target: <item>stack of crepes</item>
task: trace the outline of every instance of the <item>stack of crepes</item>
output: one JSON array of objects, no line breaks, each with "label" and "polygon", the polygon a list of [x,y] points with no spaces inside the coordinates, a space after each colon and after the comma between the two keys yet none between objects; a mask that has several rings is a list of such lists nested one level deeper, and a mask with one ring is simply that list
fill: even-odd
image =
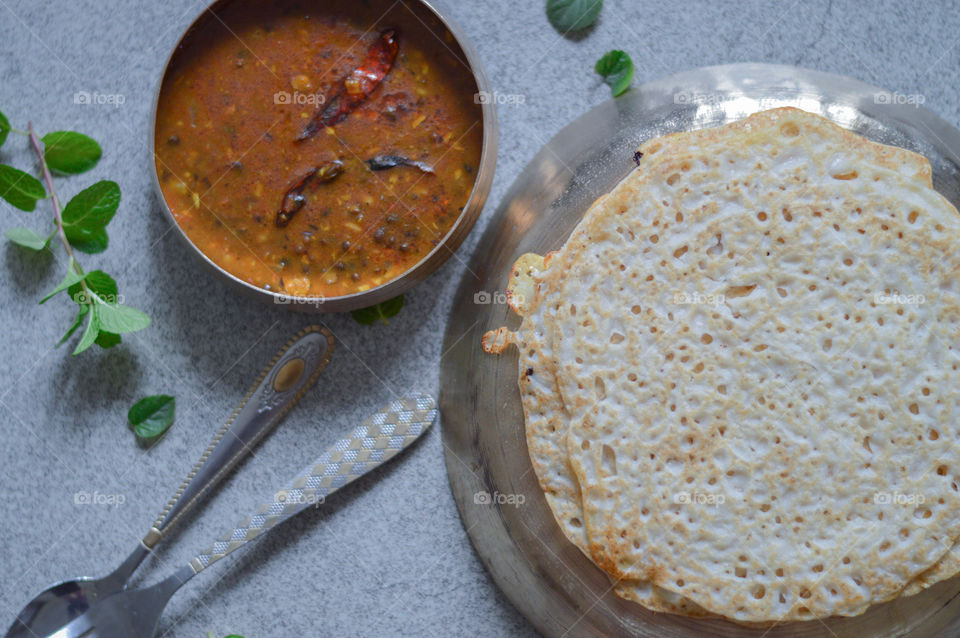
[{"label": "stack of crepes", "polygon": [[860,614],[875,603],[913,594],[960,571],[960,437],[960,285],[960,215],[932,186],[930,163],[918,154],[868,141],[814,114],[783,107],[723,126],[653,139],[642,146],[639,167],[591,207],[564,246],[544,257],[527,253],[516,261],[509,283],[510,306],[523,318],[518,330],[497,329],[484,335],[484,349],[495,354],[516,343],[529,455],[547,500],[565,535],[608,575],[617,594],[652,610],[760,623]]}]

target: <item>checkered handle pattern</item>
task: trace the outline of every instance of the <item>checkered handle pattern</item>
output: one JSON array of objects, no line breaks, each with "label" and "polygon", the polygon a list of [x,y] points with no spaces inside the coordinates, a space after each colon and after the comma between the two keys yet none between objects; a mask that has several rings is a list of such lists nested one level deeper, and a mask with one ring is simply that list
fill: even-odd
[{"label": "checkered handle pattern", "polygon": [[190,564],[197,573],[252,540],[267,532],[276,525],[309,507],[321,504],[328,495],[395,456],[407,447],[432,425],[437,415],[434,398],[420,394],[394,400],[336,443],[274,496],[272,501],[261,506],[254,515],[243,520],[230,532],[224,535],[205,551],[193,559]]}]

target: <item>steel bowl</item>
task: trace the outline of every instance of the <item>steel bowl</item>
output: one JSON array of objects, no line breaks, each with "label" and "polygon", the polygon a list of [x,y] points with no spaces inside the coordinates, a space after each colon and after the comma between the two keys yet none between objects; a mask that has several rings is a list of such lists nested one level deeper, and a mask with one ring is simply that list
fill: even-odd
[{"label": "steel bowl", "polygon": [[[481,108],[483,132],[480,163],[472,190],[465,206],[452,227],[434,249],[400,276],[366,291],[334,297],[297,297],[252,285],[227,271],[205,255],[183,230],[174,217],[161,189],[156,164],[155,135],[160,94],[171,63],[185,40],[207,19],[214,19],[219,10],[235,2],[252,0],[218,0],[206,7],[183,33],[167,59],[154,94],[150,120],[149,141],[152,181],[164,215],[176,230],[177,234],[202,264],[219,279],[248,296],[292,310],[306,313],[343,312],[374,305],[402,294],[434,272],[453,254],[473,227],[483,208],[492,185],[496,161],[498,131],[495,100],[477,99]],[[460,26],[444,11],[428,0],[401,0],[409,4],[419,5],[437,18],[453,37],[474,78],[476,86],[475,96],[492,95],[493,89],[476,51]],[[385,9],[395,3],[390,0],[382,0]],[[322,10],[324,0],[315,0],[318,9]]]}]

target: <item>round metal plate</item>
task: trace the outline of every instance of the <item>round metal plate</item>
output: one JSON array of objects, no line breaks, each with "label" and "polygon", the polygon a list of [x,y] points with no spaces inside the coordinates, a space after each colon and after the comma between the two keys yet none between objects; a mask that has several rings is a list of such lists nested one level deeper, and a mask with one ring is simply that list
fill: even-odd
[{"label": "round metal plate", "polygon": [[876,636],[939,636],[960,634],[960,578],[942,583],[917,596],[875,606],[861,616],[779,624],[771,629],[749,629],[721,620],[697,620],[650,612],[611,593],[608,579],[563,536],[541,494],[527,454],[517,382],[517,357],[509,350],[499,357],[482,353],[479,340],[485,331],[504,325],[516,327],[520,320],[505,306],[503,294],[513,260],[525,252],[543,253],[560,247],[591,203],[616,185],[633,167],[632,154],[639,144],[654,136],[731,122],[761,110],[790,105],[817,113],[873,140],[920,152],[932,161],[935,187],[957,206],[960,202],[960,132],[907,96],[888,92],[849,78],[785,66],[742,64],[693,70],[649,83],[592,109],[562,130],[539,152],[512,185],[481,241],[457,293],[445,337],[440,399],[448,475],[463,523],[483,563],[509,598],[544,636],[628,635],[661,638],[695,636],[830,636],[837,638]]}]

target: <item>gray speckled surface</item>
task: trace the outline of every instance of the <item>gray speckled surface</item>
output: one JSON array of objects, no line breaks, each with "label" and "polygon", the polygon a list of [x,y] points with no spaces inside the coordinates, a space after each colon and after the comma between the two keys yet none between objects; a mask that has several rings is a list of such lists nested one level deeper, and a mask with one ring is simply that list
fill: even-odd
[{"label": "gray speckled surface", "polygon": [[[29,597],[56,579],[81,574],[104,574],[129,552],[263,364],[287,338],[310,320],[237,297],[200,269],[166,224],[151,189],[147,137],[150,101],[167,53],[203,3],[187,0],[161,2],[0,0],[0,107],[18,127],[31,117],[41,130],[78,129],[97,138],[105,156],[92,174],[58,182],[63,199],[98,178],[116,178],[124,193],[106,254],[84,260],[115,274],[129,302],[148,311],[155,325],[110,351],[94,350],[78,358],[51,348],[71,319],[65,298],[38,309],[35,301],[62,276],[62,258],[31,256],[4,242],[0,312],[6,337],[0,343],[0,410],[3,426],[0,453],[0,566],[0,624],[5,626]],[[960,12],[952,2],[694,2],[679,4],[609,0],[597,25],[578,39],[561,38],[546,22],[542,2],[531,0],[448,1],[453,15],[473,40],[498,92],[524,95],[523,103],[500,107],[500,153],[490,204],[458,256],[407,296],[407,308],[388,326],[362,327],[343,315],[320,318],[339,339],[339,348],[317,388],[140,574],[145,583],[180,564],[325,448],[345,426],[361,419],[393,394],[409,388],[435,392],[445,318],[465,260],[510,182],[541,145],[568,121],[609,95],[591,71],[593,62],[609,48],[626,48],[638,66],[634,84],[696,66],[745,61],[783,62],[848,75],[906,94],[923,94],[926,107],[957,124]],[[174,598],[160,627],[164,635],[197,638],[206,630],[255,636],[529,636],[535,634],[486,576],[462,528],[447,484],[439,432],[434,430],[401,461],[354,485],[197,579]],[[161,391],[178,396],[178,422],[152,451],[139,447],[125,425],[125,410],[137,397]],[[23,225],[45,230],[50,221],[47,205],[28,215],[0,202],[3,229]],[[0,152],[0,162],[32,167],[23,139],[13,135]],[[73,104],[78,90],[125,96],[122,107]],[[114,507],[75,504],[75,493],[123,494],[124,504]]]}]

